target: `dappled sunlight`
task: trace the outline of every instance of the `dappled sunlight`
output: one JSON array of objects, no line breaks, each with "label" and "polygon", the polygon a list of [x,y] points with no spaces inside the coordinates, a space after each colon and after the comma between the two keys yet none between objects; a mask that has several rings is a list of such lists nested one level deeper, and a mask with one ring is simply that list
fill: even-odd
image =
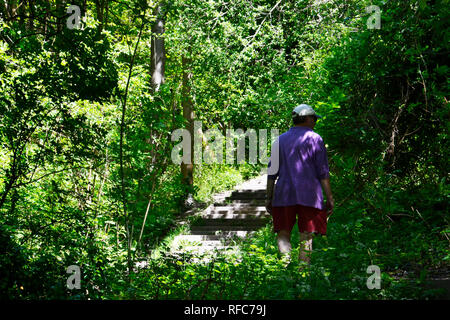
[{"label": "dappled sunlight", "polygon": [[78,1],[0,0],[0,298],[4,300],[133,300],[137,299],[222,300],[425,300],[449,298],[450,265],[448,109],[449,89],[448,1],[303,1],[260,0]]}]

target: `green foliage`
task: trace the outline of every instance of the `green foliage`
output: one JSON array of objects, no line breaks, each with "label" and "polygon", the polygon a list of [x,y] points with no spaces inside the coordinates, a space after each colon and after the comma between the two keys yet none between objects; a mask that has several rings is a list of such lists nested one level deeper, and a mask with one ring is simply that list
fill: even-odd
[{"label": "green foliage", "polygon": [[[429,271],[448,268],[449,259],[448,116],[448,44],[448,4],[446,0],[432,1],[201,1],[197,0],[161,2],[161,17],[165,24],[165,82],[156,92],[151,85],[151,49],[156,9],[143,1],[79,3],[84,18],[80,29],[67,29],[64,5],[37,0],[10,9],[0,2],[0,285],[1,299],[85,299],[89,298],[192,299],[427,299],[437,297],[437,292],[423,289]],[[258,174],[264,165],[195,165],[193,187],[183,183],[180,168],[171,162],[171,132],[186,125],[182,110],[185,94],[182,78],[192,72],[189,84],[196,118],[205,128],[260,129],[278,128],[281,134],[291,126],[290,113],[295,104],[310,103],[322,116],[315,129],[326,142],[331,171],[331,181],[337,206],[329,224],[328,237],[316,238],[310,273],[298,272],[296,259],[286,268],[278,257],[274,235],[268,226],[240,245],[241,255],[220,256],[208,263],[195,263],[195,256],[173,257],[162,252],[145,269],[133,271],[132,264],[139,258],[145,258],[175,232],[181,232],[176,223],[187,194],[192,193],[198,202],[209,202],[213,193],[231,189],[237,184]],[[382,272],[382,290],[368,290],[365,284],[368,265],[379,265]],[[82,272],[82,290],[68,290],[66,285],[68,265],[79,265]],[[378,5],[381,10],[381,29],[367,29],[367,5]],[[293,232],[294,243],[298,243],[298,234]]]},{"label": "green foliage", "polygon": [[233,187],[242,182],[242,177],[238,170],[228,166],[224,165],[213,164],[211,165],[202,165],[202,167],[195,170],[194,180],[196,181],[193,186],[197,188],[196,199],[203,202],[207,202],[212,199],[209,198],[212,194],[232,189]]}]

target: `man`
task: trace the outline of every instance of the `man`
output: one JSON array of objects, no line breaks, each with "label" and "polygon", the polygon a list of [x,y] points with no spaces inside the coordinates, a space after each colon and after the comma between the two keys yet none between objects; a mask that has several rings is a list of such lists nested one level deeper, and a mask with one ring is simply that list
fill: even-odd
[{"label": "man", "polygon": [[[327,221],[334,209],[334,201],[330,185],[328,160],[325,146],[321,136],[313,131],[316,122],[321,116],[317,115],[311,106],[302,103],[293,110],[292,115],[294,126],[278,137],[277,141],[273,144],[271,157],[268,168],[267,191],[266,209],[272,215],[274,230],[277,234],[277,242],[280,253],[288,257],[291,250],[290,236],[297,217],[301,243],[299,257],[300,261],[309,265],[312,248],[313,233],[326,234]],[[322,191],[325,193],[327,201],[325,206]],[[275,181],[278,177],[276,185],[274,192]]]}]

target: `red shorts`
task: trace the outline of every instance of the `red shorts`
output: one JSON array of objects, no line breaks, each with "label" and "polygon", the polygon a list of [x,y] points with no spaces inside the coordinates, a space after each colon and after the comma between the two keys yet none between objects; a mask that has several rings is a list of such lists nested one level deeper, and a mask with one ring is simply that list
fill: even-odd
[{"label": "red shorts", "polygon": [[326,236],[327,222],[327,214],[326,210],[320,210],[316,208],[299,205],[292,205],[294,206],[276,207],[272,207],[272,214],[274,228],[274,232],[278,232],[281,230],[286,230],[291,232],[294,226],[298,215],[298,226],[299,232],[318,233]]}]

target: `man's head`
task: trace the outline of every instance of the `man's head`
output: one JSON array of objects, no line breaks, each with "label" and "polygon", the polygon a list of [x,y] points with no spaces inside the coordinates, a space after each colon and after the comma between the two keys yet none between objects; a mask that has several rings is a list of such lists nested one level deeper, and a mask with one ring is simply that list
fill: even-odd
[{"label": "man's head", "polygon": [[313,129],[316,123],[318,118],[321,118],[321,116],[315,113],[311,106],[304,104],[302,104],[298,106],[292,111],[292,116],[293,122],[295,126],[305,126],[310,128]]}]

